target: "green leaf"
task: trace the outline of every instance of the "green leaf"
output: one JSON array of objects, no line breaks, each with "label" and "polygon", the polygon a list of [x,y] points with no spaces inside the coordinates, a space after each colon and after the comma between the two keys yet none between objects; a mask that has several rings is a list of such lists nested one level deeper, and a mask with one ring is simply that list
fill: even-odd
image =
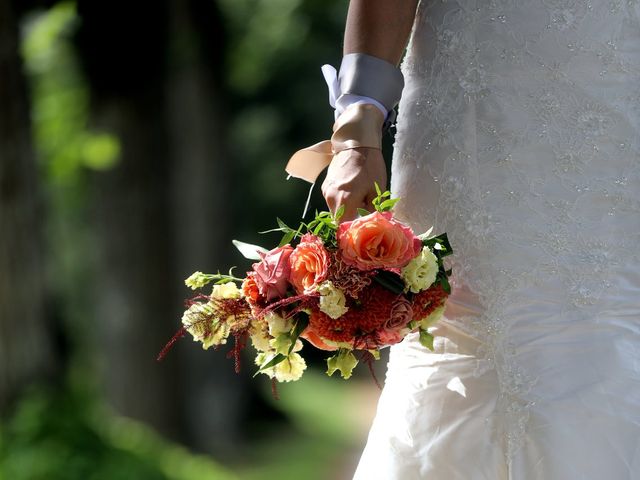
[{"label": "green leaf", "polygon": [[275,356],[270,359],[272,360],[270,360],[261,366],[258,371],[254,374],[254,377],[263,372],[263,371],[276,365],[288,358],[286,355],[280,354],[276,354]]},{"label": "green leaf", "polygon": [[221,279],[216,281],[214,284],[215,285],[217,285],[229,283],[234,281],[233,279],[229,278],[221,278]]},{"label": "green leaf", "polygon": [[451,289],[447,276],[438,274],[438,277],[441,285],[446,293],[450,294],[451,293]]},{"label": "green leaf", "polygon": [[285,231],[281,228],[275,228],[271,229],[257,232],[260,234],[266,234],[276,232],[281,232]]},{"label": "green leaf", "polygon": [[353,370],[358,363],[358,361],[350,349],[340,349],[337,354],[327,359],[327,375],[332,376],[334,372],[339,370],[343,379],[348,379],[351,377]]},{"label": "green leaf", "polygon": [[292,341],[291,336],[287,333],[282,333],[275,337],[270,343],[272,347],[278,354],[287,355],[291,352],[296,341]]},{"label": "green leaf", "polygon": [[278,217],[277,216],[276,220],[279,227],[284,230],[292,230],[291,228]]},{"label": "green leaf", "polygon": [[375,184],[377,195],[372,201],[372,204],[376,211],[383,212],[392,210],[395,205],[399,199],[391,198],[391,192],[387,190],[383,192],[380,189],[379,185]]},{"label": "green leaf", "polygon": [[380,187],[377,182],[374,182],[374,186],[377,194],[379,196],[383,195],[382,194]]},{"label": "green leaf", "polygon": [[422,345],[428,349],[432,351],[434,350],[434,337],[428,331],[421,329],[420,328],[419,339],[419,340]]},{"label": "green leaf", "polygon": [[[449,255],[453,253],[453,249],[452,249],[450,244],[446,233],[423,240],[423,245],[427,246],[432,249],[437,256],[441,258]],[[440,246],[436,247],[437,243]]]},{"label": "green leaf", "polygon": [[395,205],[399,200],[398,198],[392,199],[391,198],[384,201],[380,204],[380,210],[383,211],[388,211],[392,210]]},{"label": "green leaf", "polygon": [[289,350],[289,354],[292,352],[296,342],[300,335],[305,330],[309,323],[309,317],[306,315],[300,315],[291,334],[292,341]]},{"label": "green leaf", "polygon": [[358,207],[357,212],[360,217],[363,217],[371,214],[371,212],[363,208],[359,208]]},{"label": "green leaf", "polygon": [[295,231],[292,230],[284,234],[278,245],[278,247],[282,247],[290,243],[296,235]]},{"label": "green leaf", "polygon": [[334,215],[334,220],[337,222],[341,219],[344,214],[345,210],[345,204],[341,205],[340,206],[336,212],[335,217]]},{"label": "green leaf", "polygon": [[392,292],[396,294],[400,294],[404,292],[405,286],[404,280],[398,275],[392,272],[384,270],[380,270],[373,278],[375,281]]}]

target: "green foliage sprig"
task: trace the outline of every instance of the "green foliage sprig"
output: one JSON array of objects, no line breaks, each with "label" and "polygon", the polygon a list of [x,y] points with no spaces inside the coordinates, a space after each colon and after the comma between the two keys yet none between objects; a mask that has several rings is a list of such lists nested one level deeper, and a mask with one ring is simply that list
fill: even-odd
[{"label": "green foliage sprig", "polygon": [[335,214],[325,211],[315,213],[315,217],[311,222],[307,223],[302,222],[297,229],[292,228],[279,218],[277,218],[278,227],[268,230],[260,232],[262,234],[277,232],[282,232],[283,236],[280,241],[278,246],[283,246],[289,243],[307,233],[312,233],[320,238],[326,246],[337,247],[336,234],[340,220],[344,214],[344,206],[340,206]]},{"label": "green foliage sprig", "polygon": [[[307,223],[302,222],[297,229],[292,228],[279,218],[277,218],[278,227],[268,230],[260,232],[262,234],[277,232],[284,233],[278,246],[283,246],[292,242],[306,233],[311,233],[319,237],[327,247],[337,247],[336,234],[340,220],[344,214],[345,208],[342,204],[334,214],[328,211],[315,212],[314,219]],[[377,195],[372,201],[375,211],[382,212],[391,211],[400,199],[391,197],[391,192],[387,190],[383,192],[377,182],[374,183]],[[371,214],[371,212],[362,208],[358,208],[357,213],[361,217]]]},{"label": "green foliage sprig", "polygon": [[443,261],[444,257],[451,255],[453,250],[450,244],[446,232],[440,235],[428,238],[421,237],[423,244],[431,249],[438,259],[439,271],[436,277],[436,282],[439,282],[445,292],[451,294],[451,287],[448,280],[448,276],[452,274],[452,269],[446,270],[445,271]]},{"label": "green foliage sprig", "polygon": [[243,279],[233,276],[233,270],[237,267],[231,267],[228,274],[221,274],[219,271],[215,274],[206,274],[199,271],[195,272],[185,280],[185,285],[194,290],[201,288],[212,282],[217,285],[232,282],[238,282],[242,283]]},{"label": "green foliage sprig", "polygon": [[391,211],[399,200],[399,198],[391,198],[391,192],[387,190],[382,192],[376,181],[374,184],[376,190],[377,196],[371,201],[376,211],[381,212]]}]

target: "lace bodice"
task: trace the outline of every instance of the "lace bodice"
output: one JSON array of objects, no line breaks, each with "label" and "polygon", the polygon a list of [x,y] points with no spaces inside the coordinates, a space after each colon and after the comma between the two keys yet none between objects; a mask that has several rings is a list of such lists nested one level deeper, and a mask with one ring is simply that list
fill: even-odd
[{"label": "lace bodice", "polygon": [[[434,225],[434,232],[447,232],[456,253],[447,259],[453,269],[451,302],[473,299],[477,312],[445,320],[478,340],[477,361],[479,375],[492,368],[498,377],[501,392],[496,413],[502,420],[494,438],[502,442],[508,459],[521,447],[530,408],[536,401],[536,384],[541,373],[521,362],[521,346],[531,344],[541,333],[530,322],[545,322],[557,329],[570,329],[584,321],[596,323],[599,313],[616,307],[611,292],[623,288],[628,270],[640,268],[640,2],[636,0],[447,0],[421,2],[402,69],[407,83],[400,105],[392,174],[392,190],[402,198],[396,212],[419,231]],[[539,309],[540,317],[516,315],[514,310],[525,304]]]}]

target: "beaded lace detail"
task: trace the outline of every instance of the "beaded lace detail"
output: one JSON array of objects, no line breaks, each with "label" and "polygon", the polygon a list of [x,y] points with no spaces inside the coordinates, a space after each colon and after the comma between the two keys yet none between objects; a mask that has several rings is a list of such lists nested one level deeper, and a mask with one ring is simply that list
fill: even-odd
[{"label": "beaded lace detail", "polygon": [[[561,324],[582,318],[595,318],[606,305],[606,293],[615,287],[616,269],[631,257],[638,262],[640,241],[640,57],[637,46],[640,35],[640,4],[638,0],[601,1],[559,0],[447,0],[421,2],[402,69],[407,83],[400,105],[392,174],[392,191],[402,198],[396,212],[416,229],[447,232],[456,254],[446,259],[452,269],[453,302],[457,288],[466,287],[476,295],[481,315],[446,319],[479,340],[477,375],[494,369],[500,388],[494,438],[502,443],[509,462],[524,442],[530,409],[535,403],[536,376],[519,361],[519,347],[531,339],[519,337],[520,322],[541,321]],[[548,301],[545,320],[519,318],[512,312],[519,302],[527,302],[533,292]]]}]

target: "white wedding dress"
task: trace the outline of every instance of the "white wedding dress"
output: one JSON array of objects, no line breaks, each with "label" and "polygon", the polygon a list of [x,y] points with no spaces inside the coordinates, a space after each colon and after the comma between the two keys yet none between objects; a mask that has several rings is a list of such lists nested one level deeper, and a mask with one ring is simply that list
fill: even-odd
[{"label": "white wedding dress", "polygon": [[400,106],[392,170],[392,191],[403,199],[397,206],[398,215],[420,232],[433,225],[435,233],[447,232],[455,252],[444,262],[453,269],[452,292],[444,317],[433,333],[437,336],[434,353],[424,349],[413,335],[391,348],[387,376],[367,443],[354,478],[358,480],[519,480],[640,479],[640,0],[445,0],[421,2],[402,68],[406,83]]}]

